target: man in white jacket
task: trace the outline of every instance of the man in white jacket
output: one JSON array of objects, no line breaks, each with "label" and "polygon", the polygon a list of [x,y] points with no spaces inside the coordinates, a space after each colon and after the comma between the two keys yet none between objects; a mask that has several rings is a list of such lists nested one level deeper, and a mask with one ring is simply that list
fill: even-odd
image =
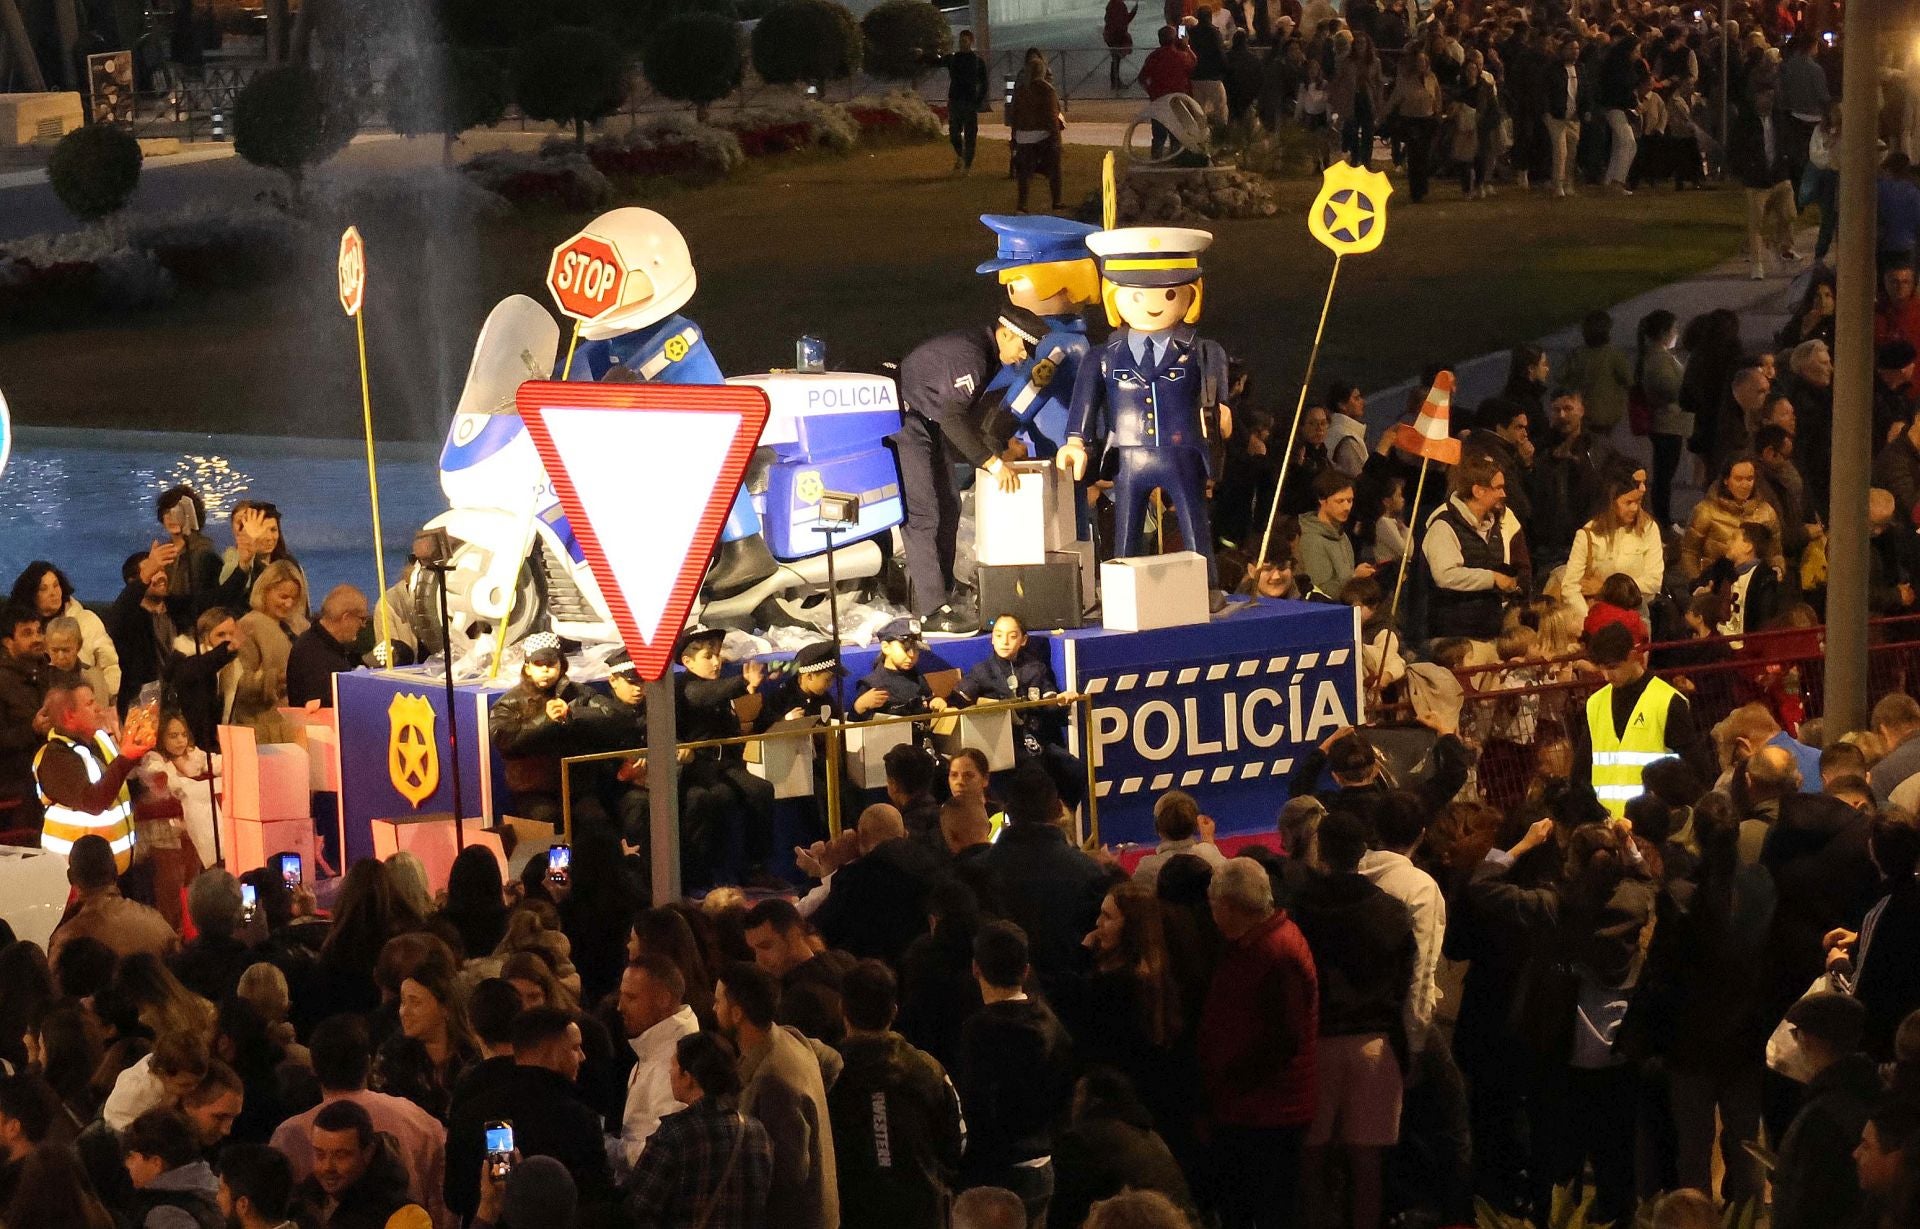
[{"label": "man in white jacket", "polygon": [[673,1095],[671,1077],[676,1047],[682,1038],[701,1030],[693,1010],[684,1003],[685,981],[678,967],[663,956],[646,952],[626,968],[619,987],[618,1009],[626,1037],[638,1060],[630,1074],[620,1137],[612,1159],[617,1173],[627,1172],[636,1162],[664,1116],[688,1108]]}]

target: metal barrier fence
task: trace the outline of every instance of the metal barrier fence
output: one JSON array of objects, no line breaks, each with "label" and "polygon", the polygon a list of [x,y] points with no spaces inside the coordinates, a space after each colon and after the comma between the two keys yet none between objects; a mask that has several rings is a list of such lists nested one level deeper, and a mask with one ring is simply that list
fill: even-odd
[{"label": "metal barrier fence", "polygon": [[[1073,708],[1082,749],[1093,747],[1092,700],[1087,695],[1064,693],[1043,699],[981,703],[958,708],[901,716],[884,716],[718,739],[679,742],[676,749],[683,764],[690,753],[710,749],[742,748],[780,741],[803,740],[824,742],[826,766],[823,792],[829,836],[838,837],[843,829],[843,783],[846,779],[848,733],[896,725],[929,725],[957,717],[1017,712],[1045,708]],[[571,839],[573,824],[572,772],[576,766],[630,760],[650,754],[650,748],[640,747],[561,758],[562,825],[567,840]],[[1092,755],[1083,755],[1087,784],[1083,843],[1098,846],[1099,834],[1096,770]]]},{"label": "metal barrier fence", "polygon": [[[1550,660],[1466,667],[1453,671],[1464,689],[1459,734],[1480,749],[1470,790],[1490,804],[1506,810],[1522,800],[1543,769],[1565,775],[1558,757],[1570,757],[1572,737],[1588,699],[1605,680],[1577,669],[1581,653]],[[1697,726],[1706,732],[1744,704],[1762,702],[1787,729],[1821,716],[1824,706],[1825,627],[1811,626],[1652,644],[1646,647],[1652,671],[1688,696]],[[1910,691],[1920,676],[1920,614],[1874,619],[1870,625],[1868,705],[1893,692]],[[1411,718],[1411,705],[1403,703],[1376,710],[1388,721]]]}]

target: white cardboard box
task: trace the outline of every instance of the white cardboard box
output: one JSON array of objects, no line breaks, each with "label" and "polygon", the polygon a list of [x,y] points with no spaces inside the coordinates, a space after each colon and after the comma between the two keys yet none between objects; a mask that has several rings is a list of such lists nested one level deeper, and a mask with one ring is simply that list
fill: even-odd
[{"label": "white cardboard box", "polygon": [[911,744],[914,738],[913,724],[905,722],[893,722],[883,725],[872,725],[855,722],[845,725],[846,768],[862,789],[884,789],[886,782],[884,760],[887,753],[895,747]]},{"label": "white cardboard box", "polygon": [[971,709],[964,709],[939,717],[933,724],[933,739],[935,747],[944,755],[951,757],[963,749],[977,749],[986,757],[990,773],[1012,769],[1015,761],[1014,748],[1013,713],[1006,711],[979,712]]},{"label": "white cardboard box", "polygon": [[1101,564],[1101,596],[1104,626],[1109,630],[1140,631],[1208,623],[1210,616],[1210,599],[1206,559],[1195,551],[1181,551],[1163,555],[1124,557]]},{"label": "white cardboard box", "polygon": [[976,560],[980,565],[996,566],[1046,563],[1048,552],[1069,549],[1077,537],[1074,483],[1049,461],[1026,461],[1010,466],[1020,479],[1017,491],[1002,491],[997,480],[982,469],[975,473]]},{"label": "white cardboard box", "polygon": [[[812,797],[814,788],[815,739],[809,738],[770,738],[748,745],[746,759],[748,770],[773,785],[776,799]],[[812,728],[815,722],[804,720],[775,722],[768,733],[799,728]]]}]

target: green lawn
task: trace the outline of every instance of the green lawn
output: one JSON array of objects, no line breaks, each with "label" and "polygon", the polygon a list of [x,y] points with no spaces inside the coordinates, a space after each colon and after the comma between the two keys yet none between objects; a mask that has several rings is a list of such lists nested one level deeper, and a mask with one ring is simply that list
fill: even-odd
[{"label": "green lawn", "polygon": [[[991,246],[976,214],[1012,208],[1014,186],[996,173],[999,150],[984,151],[972,177],[955,178],[944,144],[760,164],[721,186],[667,193],[650,201],[687,232],[702,284],[689,309],[730,373],[790,365],[796,335],[824,337],[833,366],[870,369],[932,334],[982,320],[999,298],[994,282],[971,271]],[[1586,312],[1717,263],[1738,251],[1743,224],[1737,192],[1656,192],[1563,201],[1508,191],[1490,201],[1464,202],[1444,184],[1420,207],[1407,206],[1398,184],[1385,246],[1344,266],[1316,382],[1343,377],[1373,388],[1413,375],[1424,362],[1465,358],[1566,327]],[[0,365],[17,417],[35,424],[353,436],[360,421],[351,329],[335,302],[332,237],[317,240],[300,268],[272,287],[185,299],[163,312],[131,315],[96,326],[0,339]],[[382,435],[433,439],[458,396],[475,330],[494,301],[517,290],[547,300],[541,283],[549,250],[587,218],[550,212],[468,227],[358,220],[370,249],[369,339]],[[1251,366],[1257,405],[1291,408],[1332,258],[1308,237],[1302,216],[1318,180],[1284,183],[1278,217],[1218,224],[1209,262],[1206,331]],[[1083,198],[1098,181],[1098,151],[1068,147],[1068,196]]]}]

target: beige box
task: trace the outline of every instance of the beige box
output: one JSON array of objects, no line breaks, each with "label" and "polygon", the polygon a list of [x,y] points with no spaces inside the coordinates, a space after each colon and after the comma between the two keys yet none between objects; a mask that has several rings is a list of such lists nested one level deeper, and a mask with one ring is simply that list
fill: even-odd
[{"label": "beige box", "polygon": [[1125,557],[1101,564],[1103,626],[1110,630],[1139,631],[1203,624],[1210,620],[1210,597],[1206,559],[1196,552],[1183,551],[1157,556]]},{"label": "beige box", "polygon": [[1048,552],[1066,549],[1077,539],[1073,482],[1049,461],[1026,461],[1009,466],[1020,477],[1017,491],[1002,491],[997,480],[982,469],[975,472],[975,557],[978,564],[989,566],[1045,564]]},{"label": "beige box", "polygon": [[860,787],[866,789],[884,788],[886,781],[884,762],[886,754],[896,747],[911,744],[914,738],[913,724],[905,722],[894,722],[883,725],[871,725],[856,722],[845,725],[846,769]]},{"label": "beige box", "polygon": [[22,145],[57,142],[69,132],[81,127],[85,119],[79,93],[0,93],[0,145]]},{"label": "beige box", "polygon": [[987,758],[989,771],[996,772],[1011,769],[1015,763],[1013,713],[1004,710],[982,712],[971,709],[962,709],[942,716],[932,723],[933,745],[944,755],[950,757],[965,749],[977,749]]}]

